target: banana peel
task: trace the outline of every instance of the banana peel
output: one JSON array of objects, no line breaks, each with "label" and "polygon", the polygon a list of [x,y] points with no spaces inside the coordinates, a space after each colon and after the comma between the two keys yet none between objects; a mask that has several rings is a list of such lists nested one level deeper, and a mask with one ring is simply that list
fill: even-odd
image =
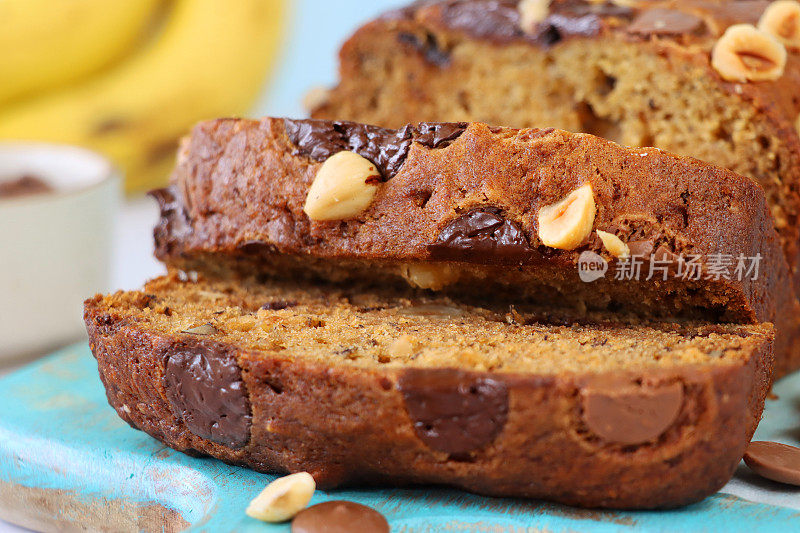
[{"label": "banana peel", "polygon": [[217,0],[177,0],[169,12],[161,33],[138,53],[114,68],[71,88],[0,110],[0,139],[37,140],[81,145],[106,154],[127,173],[126,187],[127,191],[139,191],[165,183],[177,149],[178,140],[196,122],[202,119],[244,114],[251,106],[261,89],[279,46],[285,6],[283,0],[234,0],[222,3]]}]

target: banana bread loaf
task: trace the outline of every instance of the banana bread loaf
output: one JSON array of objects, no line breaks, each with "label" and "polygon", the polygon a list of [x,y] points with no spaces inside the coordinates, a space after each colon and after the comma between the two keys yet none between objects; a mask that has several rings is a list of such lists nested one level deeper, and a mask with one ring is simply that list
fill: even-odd
[{"label": "banana bread loaf", "polygon": [[[800,365],[798,304],[762,190],[750,180],[729,171],[653,149],[628,149],[595,137],[556,130],[518,130],[475,124],[423,124],[392,130],[339,122],[268,119],[260,120],[217,120],[198,124],[180,152],[172,189],[157,192],[164,216],[156,231],[157,256],[173,268],[215,273],[220,277],[257,272],[284,279],[307,278],[344,282],[369,279],[377,285],[403,283],[445,292],[452,297],[481,297],[509,303],[540,302],[555,307],[622,310],[648,316],[701,318],[710,322],[776,323],[777,370],[779,375]],[[348,198],[359,198],[359,192],[330,183],[331,176],[349,179],[360,171],[351,161],[361,162],[367,173],[356,186],[373,194],[364,205],[350,204]],[[737,267],[756,258],[758,271],[745,276],[734,274]],[[587,263],[601,269],[592,283],[581,282]],[[343,206],[357,207],[352,213],[334,213]],[[333,206],[323,202],[325,196],[343,201]],[[687,275],[693,260],[699,275]]]},{"label": "banana bread loaf", "polygon": [[312,111],[315,118],[350,120],[394,128],[417,121],[477,121],[516,127],[554,127],[591,133],[629,145],[652,146],[717,164],[758,180],[765,190],[796,286],[800,286],[800,50],[800,5],[796,2],[679,0],[605,2],[574,0],[429,0],[392,12],[360,28],[340,52],[340,84]]},{"label": "banana bread loaf", "polygon": [[531,307],[473,306],[409,289],[397,291],[270,282],[183,280],[174,275],[148,283],[142,290],[95,297],[86,302],[85,319],[109,401],[123,419],[178,450],[207,455],[267,472],[310,471],[321,488],[353,484],[444,484],[484,494],[540,498],[581,506],[627,508],[671,507],[694,502],[716,491],[731,477],[758,422],[769,383],[772,328],[768,325],[706,325],[613,320],[590,314],[591,326],[572,317]]}]

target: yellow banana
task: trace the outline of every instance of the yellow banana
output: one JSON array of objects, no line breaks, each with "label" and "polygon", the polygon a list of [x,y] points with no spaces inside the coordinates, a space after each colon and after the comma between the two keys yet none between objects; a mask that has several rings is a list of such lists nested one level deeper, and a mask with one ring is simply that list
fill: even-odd
[{"label": "yellow banana", "polygon": [[71,83],[95,72],[117,60],[142,40],[162,2],[158,0],[0,0],[0,94],[0,104],[16,98]]},{"label": "yellow banana", "polygon": [[140,53],[94,79],[39,100],[25,102],[0,112],[0,139],[33,139],[82,145],[107,154],[128,173],[128,190],[138,190],[163,183],[173,159],[178,138],[195,122],[201,119],[241,114],[247,111],[259,93],[280,39],[284,5],[282,0],[177,0],[161,33]]}]

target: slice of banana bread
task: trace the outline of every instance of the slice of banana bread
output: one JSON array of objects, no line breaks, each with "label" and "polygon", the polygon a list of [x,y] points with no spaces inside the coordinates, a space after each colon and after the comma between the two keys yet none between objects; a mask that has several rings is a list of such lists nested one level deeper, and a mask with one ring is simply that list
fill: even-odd
[{"label": "slice of banana bread", "polygon": [[[604,2],[575,0],[435,0],[415,3],[361,27],[340,51],[340,84],[312,111],[315,118],[358,121],[392,128],[419,121],[479,121],[516,127],[553,127],[596,134],[629,145],[652,146],[711,162],[758,180],[765,189],[795,282],[800,284],[800,35],[800,4],[790,2],[693,0]],[[768,5],[771,12],[759,21]]]},{"label": "slice of banana bread", "polygon": [[123,419],[180,451],[205,454],[267,472],[310,471],[321,487],[357,484],[444,484],[488,495],[541,498],[580,506],[630,508],[672,507],[697,501],[719,489],[731,476],[759,420],[770,379],[772,326],[608,321],[603,315],[589,316],[595,325],[532,307],[478,307],[409,289],[397,291],[267,282],[180,281],[176,275],[152,281],[141,290],[94,297],[86,302],[85,321],[109,401]]},{"label": "slice of banana bread", "polygon": [[[713,321],[777,324],[776,349],[779,375],[800,365],[800,311],[762,190],[750,180],[729,171],[653,149],[629,149],[592,136],[553,130],[492,128],[483,124],[423,124],[392,130],[341,122],[266,119],[260,120],[217,120],[199,124],[181,149],[172,189],[155,193],[162,205],[162,220],[156,231],[157,256],[173,268],[219,274],[260,272],[282,279],[308,278],[344,281],[370,279],[376,284],[404,283],[445,292],[450,296],[491,298],[508,303],[540,302],[555,307],[624,310],[647,316],[691,316]],[[757,265],[748,275],[738,267]]]}]

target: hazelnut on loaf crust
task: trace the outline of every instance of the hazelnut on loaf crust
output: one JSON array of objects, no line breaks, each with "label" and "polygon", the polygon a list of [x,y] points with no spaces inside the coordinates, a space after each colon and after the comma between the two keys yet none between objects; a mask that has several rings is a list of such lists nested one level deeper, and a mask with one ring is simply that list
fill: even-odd
[{"label": "hazelnut on loaf crust", "polygon": [[595,134],[627,145],[652,146],[717,164],[757,180],[764,187],[796,288],[800,287],[800,82],[800,4],[795,1],[708,1],[704,0],[603,2],[575,0],[428,0],[387,14],[359,29],[341,48],[340,84],[314,103],[313,118],[357,121],[391,128],[418,121],[477,121],[517,127],[552,127]]},{"label": "hazelnut on loaf crust", "polygon": [[772,328],[768,325],[708,325],[611,320],[602,314],[587,317],[594,325],[546,309],[473,306],[411,291],[301,284],[240,281],[181,281],[175,275],[152,281],[141,290],[94,297],[86,302],[85,316],[90,342],[111,405],[124,420],[178,450],[208,455],[266,472],[310,472],[320,488],[357,484],[412,485],[424,483],[452,486],[487,495],[532,497],[587,507],[666,508],[699,501],[729,481],[759,420],[769,385]]},{"label": "hazelnut on loaf crust", "polygon": [[[754,182],[733,172],[654,149],[629,149],[589,135],[553,130],[493,128],[483,124],[428,123],[391,130],[351,123],[267,118],[260,121],[224,119],[199,124],[182,147],[170,189],[154,193],[162,205],[162,219],[155,231],[157,256],[171,268],[216,273],[219,277],[258,274],[285,279],[319,279],[343,283],[370,281],[375,285],[407,285],[444,292],[453,298],[493,300],[514,305],[533,302],[582,310],[606,309],[649,317],[691,317],[711,322],[753,323],[774,322],[778,375],[800,365],[798,304],[762,190]],[[589,284],[579,271],[586,263],[606,268]],[[758,271],[741,277],[736,270],[742,261],[754,261]]]}]

